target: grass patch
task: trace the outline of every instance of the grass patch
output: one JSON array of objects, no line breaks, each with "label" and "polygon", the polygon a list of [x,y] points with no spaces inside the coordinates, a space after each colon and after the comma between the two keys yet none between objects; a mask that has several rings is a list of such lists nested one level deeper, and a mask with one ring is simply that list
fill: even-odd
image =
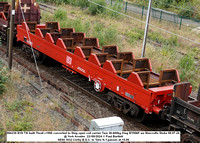
[{"label": "grass patch", "polygon": [[128,39],[128,42],[131,44],[133,44],[135,41],[142,40],[142,39],[144,35],[144,31],[136,28],[131,28],[133,29],[128,30],[128,32],[126,32],[126,35]]},{"label": "grass patch", "polygon": [[2,63],[1,62],[0,60],[0,94],[1,96],[6,89],[5,86],[5,84],[8,79],[8,75],[7,74],[8,70],[5,68],[4,68]]},{"label": "grass patch", "polygon": [[99,43],[101,46],[106,45],[112,44],[116,44],[116,43],[118,40],[117,31],[116,29],[112,27],[106,28],[105,27],[103,24],[97,22],[94,26],[92,34],[94,37],[98,37],[99,41]]},{"label": "grass patch", "polygon": [[159,34],[161,33],[155,32],[149,32],[148,34],[148,38],[158,43],[163,44],[161,43],[166,44],[167,44],[167,40],[163,37]]},{"label": "grass patch", "polygon": [[55,11],[54,14],[53,18],[58,21],[61,21],[66,19],[67,17],[67,12],[65,10],[59,9]]},{"label": "grass patch", "polygon": [[[160,33],[151,31],[149,31],[148,34],[148,39],[149,39],[160,44],[168,45],[177,46],[178,44],[178,40],[177,36],[172,35],[169,39],[167,39],[160,35]],[[128,39],[128,42],[131,44],[133,44],[135,41],[142,40],[144,36],[144,30],[143,30],[137,28],[133,28],[129,30],[127,30],[129,31],[125,33]],[[165,45],[164,48],[166,47]]]},{"label": "grass patch", "polygon": [[7,121],[6,125],[9,130],[20,131],[31,131],[32,129],[32,125],[31,116],[28,114],[26,112],[24,116],[21,115],[22,113],[15,112],[13,116],[13,119],[15,120],[11,120]]},{"label": "grass patch", "polygon": [[161,51],[161,55],[164,56],[171,57],[176,55],[173,53],[176,53],[176,48],[175,48],[171,46],[165,46],[163,47],[162,47]]},{"label": "grass patch", "polygon": [[180,80],[183,81],[189,81],[196,89],[198,85],[196,84],[199,84],[195,82],[195,78],[198,78],[195,76],[195,72],[196,73],[198,69],[196,69],[195,64],[195,62],[192,54],[187,55],[183,56],[180,60],[179,65],[180,73],[179,71],[180,76]]},{"label": "grass patch", "polygon": [[5,106],[7,110],[7,111],[11,111],[11,113],[12,119],[6,121],[6,126],[8,130],[21,131],[27,131],[32,130],[32,118],[31,116],[33,108],[33,103],[30,102],[25,100],[16,99],[12,102],[7,102],[6,101]]},{"label": "grass patch", "polygon": [[5,105],[9,111],[18,111],[22,110],[27,106],[33,106],[33,104],[28,101],[24,100],[16,100],[13,102],[9,103],[5,103]]},{"label": "grass patch", "polygon": [[[6,134],[5,130],[2,128],[0,128],[0,142],[4,142],[5,138],[4,140],[4,137]],[[1,123],[0,126],[2,126]]]}]

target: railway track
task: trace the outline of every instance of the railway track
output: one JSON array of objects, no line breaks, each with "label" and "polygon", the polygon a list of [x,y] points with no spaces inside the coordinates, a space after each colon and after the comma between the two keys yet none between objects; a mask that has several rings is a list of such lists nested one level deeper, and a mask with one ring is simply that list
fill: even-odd
[{"label": "railway track", "polygon": [[[73,116],[64,109],[69,108],[71,107],[66,107],[70,105],[70,106],[74,105],[72,106],[76,107],[76,112],[79,112],[84,113],[85,117],[88,119],[94,119],[96,118],[77,104],[72,101],[72,100],[65,96],[61,95],[60,97],[62,101],[58,103],[58,105],[59,106],[55,107],[55,110],[65,117],[65,118],[70,119],[71,124],[72,122],[78,129],[81,126],[84,131],[88,131],[89,129],[89,128],[88,124],[86,124],[82,122],[80,122],[77,118]],[[30,86],[31,85],[37,90],[41,93],[43,93],[43,91],[40,87],[39,85],[34,82],[29,82]],[[54,98],[53,95],[49,94],[47,95],[48,99],[50,99],[53,103],[55,100]]]},{"label": "railway track", "polygon": [[[132,118],[124,114],[116,109],[105,101],[106,100],[105,95],[107,93],[96,93],[93,89],[93,84],[92,86],[90,82],[87,82],[87,79],[78,74],[76,75],[70,73],[66,73],[63,69],[64,68],[56,67],[48,67],[43,65],[39,65],[41,70],[42,69],[49,72],[48,73],[54,78],[50,79],[48,78],[45,73],[41,73],[41,76],[44,81],[46,81],[54,87],[59,90],[63,92],[68,94],[69,90],[66,90],[66,87],[61,87],[63,86],[59,84],[62,82],[66,83],[71,87],[77,90],[77,92],[80,92],[80,96],[75,100],[83,100],[83,102],[87,102],[84,100],[90,97],[89,102],[91,102],[91,104],[95,104],[94,101],[101,104],[105,109],[105,110],[109,110],[113,112],[113,115],[116,115],[121,117],[125,122],[125,127],[123,127],[127,130],[135,130],[132,128],[137,128],[137,130],[165,130],[167,125],[162,123],[158,119],[159,124],[151,121],[143,124],[138,123]],[[28,69],[34,73],[37,74],[36,70],[33,63],[27,63],[23,61],[25,60],[30,61],[30,59],[20,59],[23,57],[27,57],[19,53],[19,50],[14,49],[15,55],[14,60]],[[70,117],[62,108],[57,108],[56,110],[60,112],[63,115],[71,118],[70,119],[75,125],[79,125],[83,123],[79,122],[77,118]],[[78,107],[78,108],[82,108],[82,107],[70,99],[69,96],[63,96],[65,97],[60,97],[66,102],[71,103]],[[89,115],[91,119],[99,117],[95,115],[96,113],[94,110],[93,114],[88,113],[85,109],[81,109],[82,112],[84,112]],[[86,130],[89,128],[88,125],[83,125],[84,130]],[[6,52],[5,47],[4,48],[0,48],[1,51]],[[59,82],[56,82],[55,79],[59,79]],[[87,104],[86,106],[90,103],[84,103]],[[88,108],[92,108],[94,107],[90,107]],[[104,112],[103,110],[100,112]],[[29,65],[31,64],[32,66]]]},{"label": "railway track", "polygon": [[42,3],[39,3],[40,9],[48,12],[53,12],[57,10],[57,8],[53,6]]}]

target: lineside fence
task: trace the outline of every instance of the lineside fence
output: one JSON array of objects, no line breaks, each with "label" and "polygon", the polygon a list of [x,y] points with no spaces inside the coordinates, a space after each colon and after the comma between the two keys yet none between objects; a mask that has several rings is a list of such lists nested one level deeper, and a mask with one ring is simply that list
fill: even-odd
[{"label": "lineside fence", "polygon": [[[171,22],[177,25],[181,30],[181,27],[182,25],[194,27],[200,27],[200,20],[187,17],[182,16],[175,13],[171,12],[156,8],[152,8],[151,11],[151,16],[154,18],[158,19],[160,22],[164,20],[165,21]],[[127,12],[131,12],[136,13],[141,15],[141,18],[146,18],[146,14],[147,14],[148,7],[130,2],[126,2],[122,0],[123,5],[124,7],[124,11]],[[115,1],[116,0],[106,0],[107,4],[114,5]]]}]

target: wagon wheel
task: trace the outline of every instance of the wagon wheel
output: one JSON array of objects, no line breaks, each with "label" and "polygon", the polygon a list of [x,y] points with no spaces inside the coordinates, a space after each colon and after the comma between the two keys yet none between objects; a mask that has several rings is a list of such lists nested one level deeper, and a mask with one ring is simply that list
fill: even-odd
[{"label": "wagon wheel", "polygon": [[107,95],[107,99],[106,99],[108,103],[110,103],[111,105],[112,101],[112,97],[109,95]]},{"label": "wagon wheel", "polygon": [[144,121],[146,117],[146,114],[143,109],[141,109],[138,114],[138,115],[134,117],[135,120],[140,123]]},{"label": "wagon wheel", "polygon": [[41,64],[43,64],[44,63],[46,59],[46,55],[38,51],[34,50],[34,53],[37,61]]},{"label": "wagon wheel", "polygon": [[39,58],[37,59],[39,63],[43,64],[46,60],[46,55],[41,53]]},{"label": "wagon wheel", "polygon": [[184,143],[199,143],[199,141],[198,140],[194,138],[194,136],[187,133],[183,134],[182,137],[181,142]]}]

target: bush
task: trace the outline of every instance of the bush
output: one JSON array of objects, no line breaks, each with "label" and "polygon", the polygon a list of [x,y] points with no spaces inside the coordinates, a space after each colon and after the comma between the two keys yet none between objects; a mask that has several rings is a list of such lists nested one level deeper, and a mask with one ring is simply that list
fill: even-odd
[{"label": "bush", "polygon": [[193,17],[193,15],[195,10],[194,10],[192,6],[191,8],[191,5],[187,3],[184,2],[179,4],[183,9],[180,9],[178,12],[179,15],[187,17]]},{"label": "bush", "polygon": [[90,6],[89,5],[89,4],[88,0],[77,0],[76,5],[81,7],[82,8]]},{"label": "bush", "polygon": [[[120,0],[116,0],[113,6],[111,5],[109,5],[109,8],[113,9],[114,11],[112,11],[108,9],[106,10],[106,14],[107,14],[112,17],[116,18],[120,18],[120,14],[116,13],[118,12],[123,12],[122,11],[123,9],[123,2]],[[115,11],[116,11],[118,11],[116,12]]]},{"label": "bush", "polygon": [[[100,4],[98,5],[91,3],[90,2],[89,8],[90,9],[88,9],[91,14],[94,15],[99,14],[105,12],[105,8],[103,7],[101,7],[104,6],[106,6],[106,4],[105,0],[94,0],[95,3]],[[103,5],[101,6],[100,5],[101,5]]]}]

